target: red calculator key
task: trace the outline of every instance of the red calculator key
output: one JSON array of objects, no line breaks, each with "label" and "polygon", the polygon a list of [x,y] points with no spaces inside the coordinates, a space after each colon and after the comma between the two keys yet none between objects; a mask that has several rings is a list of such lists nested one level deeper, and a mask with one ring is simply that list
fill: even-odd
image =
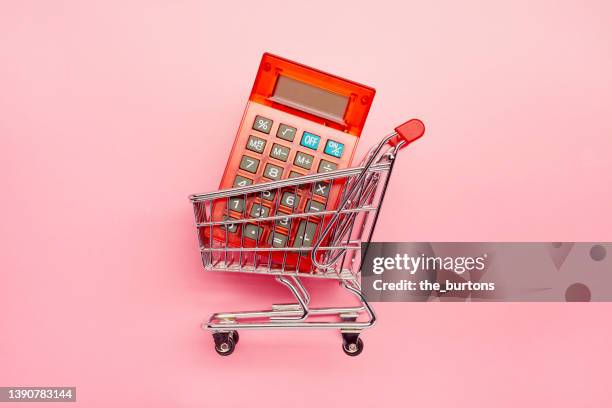
[{"label": "red calculator key", "polygon": [[237,175],[233,184],[233,187],[242,187],[253,184],[253,180],[239,175],[238,176]]},{"label": "red calculator key", "polygon": [[333,171],[337,169],[337,164],[325,160],[321,160],[318,167],[318,171],[319,173],[324,172],[328,172]]},{"label": "red calculator key", "polygon": [[268,239],[268,243],[273,247],[278,248],[282,248],[287,246],[288,237],[287,235],[277,231],[272,231],[274,232],[271,232]]},{"label": "red calculator key", "polygon": [[281,197],[280,204],[291,209],[296,209],[299,203],[299,197],[295,194],[291,192],[285,191],[287,192],[283,192]]},{"label": "red calculator key", "polygon": [[279,180],[281,177],[283,172],[283,168],[279,166],[278,166],[268,163],[265,167],[263,174],[263,177],[267,178],[271,180]]},{"label": "red calculator key", "polygon": [[269,134],[272,127],[273,121],[269,119],[259,115],[258,114],[255,118],[252,128],[263,133]]},{"label": "red calculator key", "polygon": [[249,140],[248,138],[246,149],[259,153],[263,153],[266,145],[266,140],[255,136],[249,136]]},{"label": "red calculator key", "polygon": [[260,161],[261,160],[245,155],[244,155],[241,160],[239,166],[239,168],[248,172],[252,173],[256,173],[258,169]]},{"label": "red calculator key", "polygon": [[303,168],[307,170],[311,169],[314,160],[314,156],[301,152],[297,152],[297,153],[294,159],[294,164],[299,167]]},{"label": "red calculator key", "polygon": [[290,148],[287,147],[279,144],[274,143],[270,152],[270,157],[285,162],[287,161],[290,152]]},{"label": "red calculator key", "polygon": [[294,139],[296,134],[297,129],[295,127],[289,126],[285,124],[280,124],[280,125],[277,131],[277,137],[290,142],[293,142]]}]

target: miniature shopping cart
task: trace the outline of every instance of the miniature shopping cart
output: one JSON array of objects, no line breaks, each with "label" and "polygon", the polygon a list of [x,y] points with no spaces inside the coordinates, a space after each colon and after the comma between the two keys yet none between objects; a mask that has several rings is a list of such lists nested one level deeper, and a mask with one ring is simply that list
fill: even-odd
[{"label": "miniature shopping cart", "polygon": [[[376,319],[374,311],[361,291],[360,274],[365,252],[372,236],[398,151],[423,135],[424,127],[421,121],[412,119],[397,128],[369,151],[360,166],[351,168],[223,190],[211,193],[192,195],[202,260],[205,270],[264,274],[273,276],[290,290],[297,302],[290,304],[273,304],[271,310],[260,311],[215,313],[202,327],[212,332],[216,351],[223,356],[231,354],[239,340],[238,329],[279,329],[292,328],[339,329],[343,340],[342,348],[348,355],[357,356],[363,349],[363,341],[359,337],[361,331],[372,326]],[[241,197],[245,202],[258,203],[266,197],[274,197],[276,209],[283,193],[289,191],[309,203],[320,183],[329,183],[338,187],[341,193],[337,202],[315,212],[307,208],[289,213],[273,212],[255,217],[243,210],[241,217],[231,219],[215,217],[216,207],[225,206],[233,197]],[[341,286],[354,295],[360,302],[360,306],[310,308],[310,294],[301,282],[302,277],[318,277],[338,280]],[[274,233],[277,222],[284,222],[297,227],[287,229],[294,234],[290,239],[281,239]],[[267,228],[271,236],[265,240],[256,234],[253,240],[243,233],[249,225],[253,228]],[[219,239],[219,230],[225,231],[225,239]],[[359,319],[362,314],[367,314],[367,320]],[[229,236],[241,236],[237,242]],[[321,321],[321,316],[327,316],[329,320]]]}]

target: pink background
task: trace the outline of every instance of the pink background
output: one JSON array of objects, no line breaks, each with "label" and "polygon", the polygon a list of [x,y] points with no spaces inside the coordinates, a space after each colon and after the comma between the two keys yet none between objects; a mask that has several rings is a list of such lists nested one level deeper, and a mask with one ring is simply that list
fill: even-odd
[{"label": "pink background", "polygon": [[[364,334],[366,349],[359,359],[344,356],[337,332],[243,332],[236,354],[224,359],[214,353],[210,336],[199,329],[200,321],[214,311],[247,309],[290,300],[288,294],[268,278],[202,272],[187,194],[216,189],[262,53],[266,50],[374,86],[378,92],[360,146],[360,153],[395,125],[412,116],[426,121],[428,134],[399,159],[375,238],[388,241],[472,240],[612,241],[612,8],[609,1],[380,1],[237,2],[233,1],[2,1],[0,5],[0,184],[2,188],[0,235],[0,385],[77,385],[78,405],[90,407],[315,406],[319,403],[371,407],[393,402],[418,406],[477,407],[557,406],[610,407],[611,331],[609,304],[379,304],[379,325]],[[310,283],[316,298],[338,303],[342,298],[332,282]]]}]

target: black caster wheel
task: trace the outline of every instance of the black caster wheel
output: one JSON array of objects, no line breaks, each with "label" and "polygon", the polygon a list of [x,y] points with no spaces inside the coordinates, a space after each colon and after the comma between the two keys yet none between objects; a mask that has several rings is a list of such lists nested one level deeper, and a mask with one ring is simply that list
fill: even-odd
[{"label": "black caster wheel", "polygon": [[364,345],[362,339],[358,337],[358,334],[343,334],[343,343],[342,348],[345,353],[350,356],[358,356],[363,351]]},{"label": "black caster wheel", "polygon": [[235,349],[236,342],[234,339],[233,333],[229,332],[224,333],[213,333],[213,337],[215,344],[215,350],[219,355],[226,356],[232,354]]}]

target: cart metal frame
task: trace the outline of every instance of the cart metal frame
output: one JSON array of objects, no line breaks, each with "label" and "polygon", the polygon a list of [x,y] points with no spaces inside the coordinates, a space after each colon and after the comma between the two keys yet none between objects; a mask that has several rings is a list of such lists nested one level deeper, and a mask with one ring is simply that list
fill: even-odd
[{"label": "cart metal frame", "polygon": [[[294,295],[296,302],[288,304],[273,304],[270,310],[214,313],[201,327],[212,332],[216,351],[222,355],[231,355],[239,339],[238,330],[273,329],[339,329],[343,339],[342,347],[345,353],[352,356],[360,354],[363,349],[363,341],[359,336],[361,331],[375,325],[376,314],[362,292],[359,281],[363,258],[362,254],[371,240],[398,152],[424,134],[424,125],[418,119],[412,119],[396,128],[369,151],[360,166],[356,167],[190,196],[194,209],[202,259],[205,270],[214,271],[271,274]],[[333,204],[328,202],[324,211],[312,212],[309,208],[289,214],[254,217],[247,213],[247,203],[263,203],[264,194],[273,193],[273,214],[277,214],[282,193],[289,191],[307,202],[312,199],[317,182],[340,186],[342,191],[338,205],[332,208]],[[357,298],[359,306],[310,308],[311,296],[301,281],[302,277],[335,279],[346,290]],[[294,223],[305,222],[304,230],[287,240],[284,246],[278,248],[259,240],[259,234],[254,240],[244,237],[245,225],[268,226],[275,232],[275,222],[288,219],[290,232]],[[240,218],[213,220],[213,207],[224,205],[228,216],[227,202],[236,197],[242,198],[245,204]],[[310,222],[315,226],[316,242],[312,245],[304,244],[308,240],[306,230]],[[240,245],[234,245],[228,240],[229,233],[240,230]],[[214,236],[214,229],[224,229],[226,241],[220,242]],[[313,316],[329,316],[334,319],[324,321],[311,321]],[[364,313],[368,319],[358,321]]]}]

